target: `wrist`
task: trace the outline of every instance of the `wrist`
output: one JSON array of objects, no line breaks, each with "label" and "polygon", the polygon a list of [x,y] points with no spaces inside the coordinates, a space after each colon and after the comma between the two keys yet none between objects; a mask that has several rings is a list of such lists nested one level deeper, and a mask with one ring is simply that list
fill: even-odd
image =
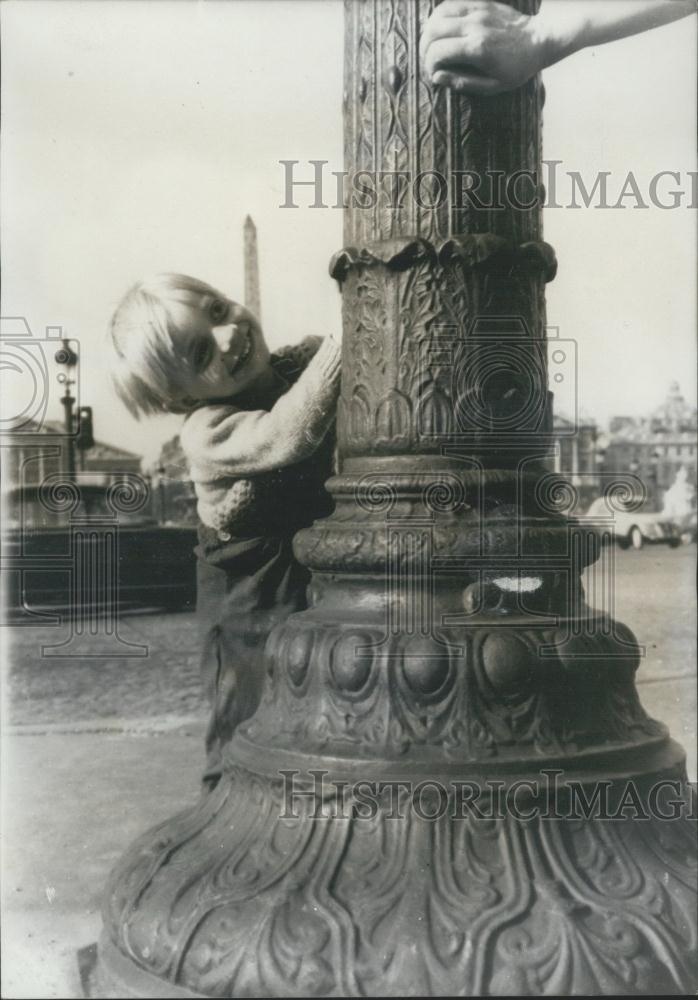
[{"label": "wrist", "polygon": [[551,0],[543,0],[539,13],[529,19],[528,29],[531,35],[532,44],[537,51],[540,68],[544,69],[584,48],[588,43],[588,34],[589,26],[583,10],[584,5],[559,3]]},{"label": "wrist", "polygon": [[341,344],[330,335],[325,337],[315,357],[315,359],[322,373],[324,378],[330,381],[338,376],[341,365]]}]

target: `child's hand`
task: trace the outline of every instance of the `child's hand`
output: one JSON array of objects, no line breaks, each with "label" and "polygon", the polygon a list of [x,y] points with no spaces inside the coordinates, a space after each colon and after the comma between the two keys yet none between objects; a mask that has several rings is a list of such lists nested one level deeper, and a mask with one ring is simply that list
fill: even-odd
[{"label": "child's hand", "polygon": [[488,96],[518,87],[541,69],[546,61],[544,47],[535,30],[536,18],[518,12],[508,5],[490,0],[445,0],[434,11],[427,21],[420,46],[420,55],[428,76],[435,85],[446,85],[460,92]]}]

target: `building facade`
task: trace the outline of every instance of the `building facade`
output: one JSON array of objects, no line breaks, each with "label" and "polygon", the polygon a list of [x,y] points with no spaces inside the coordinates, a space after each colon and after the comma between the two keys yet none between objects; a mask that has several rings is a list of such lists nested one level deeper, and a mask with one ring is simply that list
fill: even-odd
[{"label": "building facade", "polygon": [[[39,424],[27,423],[21,432],[4,435],[2,450],[2,468],[3,492],[19,487],[38,487],[51,476],[60,474],[65,468],[65,434],[62,422],[48,420]],[[93,446],[77,454],[76,467],[82,473],[94,473],[94,482],[108,485],[125,474],[140,473],[141,457],[128,451],[96,440]]]},{"label": "building facade", "polygon": [[638,476],[645,485],[650,499],[656,504],[660,503],[663,495],[675,482],[680,470],[684,469],[690,483],[695,483],[697,455],[697,411],[683,398],[678,382],[673,382],[663,403],[647,417],[638,418],[618,416],[611,419],[608,433],[600,453],[600,463],[604,472],[609,474],[630,473]]},{"label": "building facade", "polygon": [[598,428],[595,422],[587,418],[580,419],[576,425],[562,415],[555,414],[553,422],[554,445],[551,465],[554,471],[561,474],[572,484],[579,498],[578,505],[582,511],[599,495],[600,489],[599,467],[597,446]]},{"label": "building facade", "polygon": [[188,467],[181,445],[179,435],[176,435],[163,444],[156,463],[147,470],[153,484],[153,490],[158,511],[158,517],[161,522],[195,526],[198,522],[196,507],[196,498],[193,485],[189,477]]}]

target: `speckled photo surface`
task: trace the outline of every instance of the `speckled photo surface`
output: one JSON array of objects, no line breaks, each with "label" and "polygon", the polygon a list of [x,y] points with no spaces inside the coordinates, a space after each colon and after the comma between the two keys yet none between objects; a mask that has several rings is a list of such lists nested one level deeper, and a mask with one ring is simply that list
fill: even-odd
[{"label": "speckled photo surface", "polygon": [[[549,995],[694,992],[696,856],[684,839],[695,821],[671,806],[696,779],[696,148],[696,16],[678,0],[533,0],[225,0],[3,0],[1,398],[2,996],[17,997],[218,996]],[[572,805],[610,781],[606,820],[545,818],[552,771],[573,783]]]}]

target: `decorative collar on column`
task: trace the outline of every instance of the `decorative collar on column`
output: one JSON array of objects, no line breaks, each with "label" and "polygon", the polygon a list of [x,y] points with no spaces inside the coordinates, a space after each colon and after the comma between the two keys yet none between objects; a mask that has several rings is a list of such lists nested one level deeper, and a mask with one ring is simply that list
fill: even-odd
[{"label": "decorative collar on column", "polygon": [[546,281],[550,281],[556,276],[557,262],[553,248],[545,242],[528,242],[515,246],[510,241],[491,233],[451,236],[437,247],[427,240],[418,237],[400,238],[372,242],[360,247],[351,246],[344,248],[333,255],[329,267],[330,275],[341,283],[353,267],[381,264],[395,271],[405,270],[429,258],[444,265],[456,261],[471,268],[513,257],[517,263],[531,265],[542,270]]}]

